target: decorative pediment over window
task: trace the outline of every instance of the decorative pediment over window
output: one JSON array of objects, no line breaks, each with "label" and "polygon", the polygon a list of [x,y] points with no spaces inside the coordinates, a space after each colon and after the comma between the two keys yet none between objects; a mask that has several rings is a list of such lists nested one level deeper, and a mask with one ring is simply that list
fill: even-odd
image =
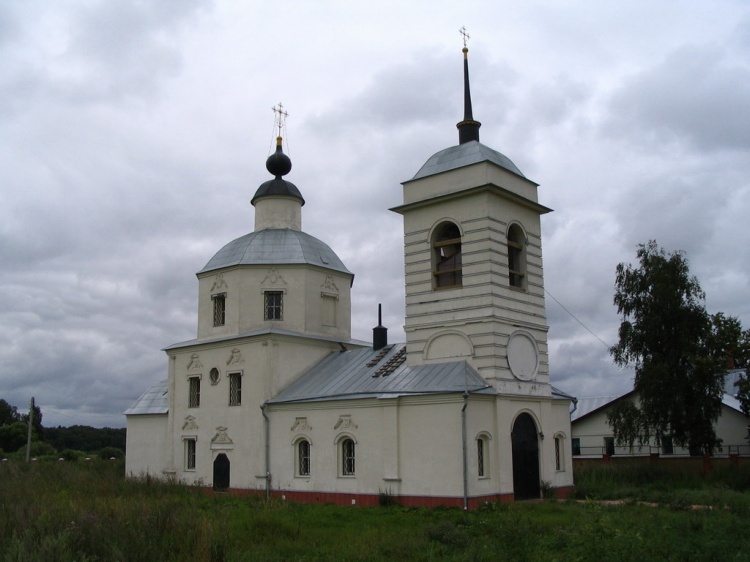
[{"label": "decorative pediment over window", "polygon": [[187,415],[182,426],[182,431],[191,431],[198,430],[199,428],[196,422],[196,418],[191,415]]},{"label": "decorative pediment over window", "polygon": [[338,296],[339,292],[339,289],[335,283],[332,275],[328,274],[323,284],[321,285],[322,293],[335,296]]},{"label": "decorative pediment over window", "polygon": [[226,289],[229,287],[223,277],[223,273],[218,273],[215,278],[212,286],[210,290],[212,293],[221,289]]},{"label": "decorative pediment over window", "polygon": [[357,429],[357,424],[353,420],[350,415],[341,415],[336,423],[334,427],[335,430],[342,429]]},{"label": "decorative pediment over window", "polygon": [[227,361],[227,365],[234,365],[244,363],[244,358],[241,352],[238,348],[234,348],[231,352],[229,359]]},{"label": "decorative pediment over window", "polygon": [[187,369],[189,370],[202,369],[203,367],[199,357],[199,353],[193,353],[190,357],[190,361],[188,362]]},{"label": "decorative pediment over window", "polygon": [[294,424],[290,429],[293,432],[298,432],[312,430],[312,426],[308,422],[306,417],[297,417]]},{"label": "decorative pediment over window", "polygon": [[211,449],[214,450],[220,449],[224,449],[224,450],[233,448],[233,441],[228,435],[227,431],[227,427],[220,426],[216,428],[217,432],[211,441]]},{"label": "decorative pediment over window", "polygon": [[283,278],[279,272],[277,268],[270,268],[266,276],[261,283],[262,286],[268,286],[287,285],[286,281]]}]

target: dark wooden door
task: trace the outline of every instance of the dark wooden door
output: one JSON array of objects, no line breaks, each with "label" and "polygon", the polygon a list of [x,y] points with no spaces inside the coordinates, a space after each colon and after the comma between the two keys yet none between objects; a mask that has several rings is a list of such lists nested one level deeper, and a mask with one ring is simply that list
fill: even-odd
[{"label": "dark wooden door", "polygon": [[533,418],[528,413],[523,413],[518,416],[513,426],[512,435],[512,450],[514,495],[516,500],[533,499],[538,499],[540,495],[538,432]]},{"label": "dark wooden door", "polygon": [[230,485],[230,462],[226,454],[221,453],[217,456],[213,464],[213,489],[218,491],[227,489]]}]

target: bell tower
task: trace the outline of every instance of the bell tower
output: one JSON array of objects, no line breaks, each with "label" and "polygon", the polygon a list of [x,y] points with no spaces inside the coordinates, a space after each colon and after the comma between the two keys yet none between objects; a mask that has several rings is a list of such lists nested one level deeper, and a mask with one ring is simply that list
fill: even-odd
[{"label": "bell tower", "polygon": [[548,328],[545,311],[540,217],[552,210],[538,203],[537,184],[525,177],[509,158],[479,142],[480,123],[473,118],[469,77],[467,35],[462,28],[464,39],[463,58],[464,118],[458,124],[459,144],[434,154],[411,179],[403,183],[403,204],[392,209],[404,217],[407,363],[411,365],[466,360],[501,394],[550,396],[547,339]]}]

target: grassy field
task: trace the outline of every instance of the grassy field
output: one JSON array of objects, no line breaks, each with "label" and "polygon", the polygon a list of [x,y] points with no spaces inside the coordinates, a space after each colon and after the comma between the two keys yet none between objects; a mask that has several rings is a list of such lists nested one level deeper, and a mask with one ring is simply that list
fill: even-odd
[{"label": "grassy field", "polygon": [[[492,506],[466,513],[455,509],[409,509],[393,506],[376,508],[321,506],[268,503],[260,499],[207,494],[200,489],[151,480],[125,480],[122,462],[93,461],[88,463],[3,463],[0,467],[0,561],[183,560],[187,561],[292,560],[391,560],[628,561],[673,560],[677,561],[750,560],[750,493],[743,487],[750,482],[750,470],[735,467],[723,475],[682,480],[648,467],[598,468],[577,472],[577,499],[563,502],[544,501]],[[611,497],[628,498],[619,505],[609,505],[600,501]],[[637,500],[662,502],[659,507],[646,506]],[[691,509],[693,502],[713,508]]]}]

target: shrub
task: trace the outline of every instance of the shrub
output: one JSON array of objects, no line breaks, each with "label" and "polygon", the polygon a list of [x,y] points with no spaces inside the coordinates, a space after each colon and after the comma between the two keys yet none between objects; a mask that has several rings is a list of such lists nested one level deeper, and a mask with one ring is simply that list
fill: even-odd
[{"label": "shrub", "polygon": [[104,460],[108,460],[112,458],[119,459],[124,458],[124,451],[116,447],[103,447],[98,453],[99,458]]}]

